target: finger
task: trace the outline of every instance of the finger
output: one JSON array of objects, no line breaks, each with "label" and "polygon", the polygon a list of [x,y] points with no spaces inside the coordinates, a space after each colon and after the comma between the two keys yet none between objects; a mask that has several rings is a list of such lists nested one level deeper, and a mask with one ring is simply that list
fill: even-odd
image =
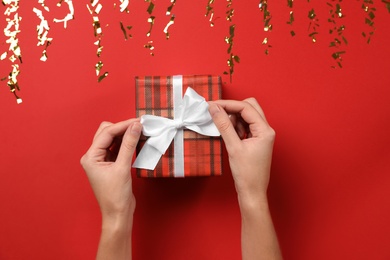
[{"label": "finger", "polygon": [[250,104],[258,111],[265,121],[267,121],[266,119],[265,112],[264,114],[263,110],[255,98],[251,97],[252,98],[248,98],[243,101],[250,103],[248,104]]},{"label": "finger", "polygon": [[237,133],[240,138],[240,139],[244,139],[246,137],[247,131],[247,124],[242,120],[240,115],[238,114],[230,114],[229,117]]},{"label": "finger", "polygon": [[239,143],[240,143],[240,138],[239,138],[229,117],[227,114],[218,104],[211,102],[209,105],[209,110],[210,114],[224,141],[227,148],[228,149],[230,148],[228,147],[233,147]]},{"label": "finger", "polygon": [[93,138],[93,140],[101,133],[104,128],[113,124],[113,123],[106,121],[102,121],[100,125]]},{"label": "finger", "polygon": [[222,107],[226,112],[231,113],[238,113],[241,117],[250,127],[252,136],[255,137],[259,136],[265,129],[269,127],[267,122],[255,108],[249,103],[245,101],[225,100],[219,100],[214,102]]},{"label": "finger", "polygon": [[140,137],[142,131],[142,127],[141,123],[137,122],[133,122],[127,129],[123,137],[121,146],[118,155],[116,162],[117,164],[121,166],[130,168],[133,156],[135,150]]},{"label": "finger", "polygon": [[126,130],[130,124],[136,121],[139,121],[139,119],[130,119],[128,120],[109,125],[102,128],[100,132],[96,136],[91,146],[91,148],[96,149],[106,149],[110,147],[115,137],[123,135]]}]

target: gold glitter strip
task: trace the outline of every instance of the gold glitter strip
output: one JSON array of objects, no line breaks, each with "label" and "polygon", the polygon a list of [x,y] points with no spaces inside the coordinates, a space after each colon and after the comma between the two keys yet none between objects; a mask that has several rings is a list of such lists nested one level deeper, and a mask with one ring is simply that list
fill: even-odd
[{"label": "gold glitter strip", "polygon": [[[103,5],[99,3],[99,0],[91,0],[89,6],[87,3],[87,9],[88,9],[93,21],[92,25],[94,30],[94,35],[96,39],[95,43],[93,44],[97,46],[96,52],[96,56],[99,58],[101,57],[103,49],[103,45],[101,45],[102,38],[103,36],[103,32],[99,18],[99,14],[103,7]],[[101,70],[104,65],[104,63],[99,59],[99,60],[95,65],[95,69],[96,75],[98,78],[97,82],[98,81],[99,83],[108,76],[108,72],[106,72],[101,75],[100,74]],[[121,22],[121,26],[123,26],[122,24]]]},{"label": "gold glitter strip", "polygon": [[124,12],[125,11],[127,13],[129,13],[128,7],[129,3],[129,0],[120,0],[121,4],[120,5],[120,12]]},{"label": "gold glitter strip", "polygon": [[[375,9],[373,0],[363,0],[362,8],[367,14],[365,18],[365,23],[368,27],[369,25],[369,30],[367,33],[363,31],[362,33],[363,37],[367,38],[367,43],[368,45],[371,41],[371,38],[374,33],[376,29],[374,25],[374,23],[376,8]],[[390,13],[390,9],[388,9],[389,11]]]},{"label": "gold glitter strip", "polygon": [[210,26],[213,27],[214,27],[214,23],[215,19],[213,19],[214,17],[214,8],[213,3],[214,5],[214,0],[208,0],[206,7],[206,12],[205,16],[208,17],[209,17]]},{"label": "gold glitter strip", "polygon": [[174,14],[171,15],[172,12],[172,10],[176,3],[176,0],[171,0],[171,4],[167,9],[166,14],[167,16],[172,15],[170,19],[163,30],[164,34],[165,32],[166,39],[169,39],[170,37],[170,35],[168,31],[169,27],[174,24],[175,16]]},{"label": "gold glitter strip", "polygon": [[[287,0],[287,5],[290,10],[289,13],[289,21],[288,19],[287,24],[291,25],[292,26],[295,20],[294,15],[293,6],[294,8],[293,4],[293,0]],[[291,36],[295,36],[295,33],[292,29],[290,32]]]},{"label": "gold glitter strip", "polygon": [[[331,25],[331,29],[329,31],[330,35],[336,34],[334,40],[330,42],[329,47],[337,49],[331,54],[336,63],[339,68],[342,68],[342,55],[345,54],[345,50],[342,50],[343,44],[347,45],[348,43],[347,39],[343,35],[345,28],[344,24],[339,25],[339,21],[344,18],[344,17],[340,3],[341,3],[341,0],[332,0],[332,2],[328,2],[327,4],[330,8],[328,21]],[[332,68],[336,68],[336,66],[331,66]],[[336,2],[334,5],[333,3]]]},{"label": "gold glitter strip", "polygon": [[[69,13],[62,19],[58,19],[54,18],[53,22],[58,23],[63,22],[64,24],[64,28],[67,28],[67,22],[74,19],[74,8],[72,0],[64,0],[67,5],[68,5],[69,11]],[[58,7],[60,7],[63,1],[63,0],[60,0],[57,4]]]},{"label": "gold glitter strip", "polygon": [[[271,23],[270,24],[272,17],[271,13],[268,8],[268,1],[266,0],[260,0],[258,7],[259,7],[260,12],[264,13],[263,14],[263,24],[264,22],[263,30],[266,32],[271,32],[273,27]],[[264,52],[267,56],[269,53],[269,48],[273,47],[269,44],[268,45],[269,40],[267,36],[263,41],[262,44],[266,46]]]},{"label": "gold glitter strip", "polygon": [[[22,63],[21,49],[19,45],[19,40],[17,36],[21,32],[19,28],[20,22],[23,18],[18,14],[19,4],[19,0],[3,0],[2,2],[6,9],[4,13],[5,16],[12,17],[14,18],[6,18],[7,25],[4,29],[4,35],[8,38],[5,43],[9,44],[9,49],[1,55],[1,60],[5,59],[9,55],[10,55],[9,59],[12,63],[12,71],[8,74],[8,79],[7,84],[10,90],[14,95],[18,104],[22,103],[22,99],[18,96],[16,92],[21,90],[20,89],[17,77],[20,73],[20,68],[18,63]],[[3,78],[2,81],[7,79],[7,78]]]},{"label": "gold glitter strip", "polygon": [[153,56],[154,56],[154,51],[153,53],[154,48],[153,41],[148,41],[148,43],[144,45],[144,49],[145,48],[150,50],[150,55]]},{"label": "gold glitter strip", "polygon": [[[41,56],[40,60],[44,62],[47,60],[47,49],[53,39],[48,37],[47,36],[49,32],[50,28],[48,24],[48,22],[44,17],[42,11],[36,8],[33,8],[33,11],[41,21],[39,25],[37,27],[37,34],[38,42],[37,46],[45,46]],[[40,0],[39,3],[41,3],[45,10],[50,10],[47,8],[45,8],[44,1]]]},{"label": "gold glitter strip", "polygon": [[176,3],[176,0],[171,0],[171,4],[167,9],[166,14],[167,16],[171,15],[172,10]]},{"label": "gold glitter strip", "polygon": [[310,21],[308,31],[309,29],[309,35],[308,35],[312,40],[313,43],[316,43],[317,39],[316,40],[316,35],[319,33],[315,30],[317,30],[317,27],[319,27],[318,19],[314,9],[313,7],[308,13],[308,17]]},{"label": "gold glitter strip", "polygon": [[382,0],[383,3],[385,4],[388,11],[390,14],[390,1],[386,0]]},{"label": "gold glitter strip", "polygon": [[169,27],[173,24],[174,24],[174,21],[175,17],[173,14],[172,17],[171,17],[169,22],[168,23],[165,27],[163,31],[165,33],[166,37],[166,39],[169,39],[170,35],[168,31]]}]

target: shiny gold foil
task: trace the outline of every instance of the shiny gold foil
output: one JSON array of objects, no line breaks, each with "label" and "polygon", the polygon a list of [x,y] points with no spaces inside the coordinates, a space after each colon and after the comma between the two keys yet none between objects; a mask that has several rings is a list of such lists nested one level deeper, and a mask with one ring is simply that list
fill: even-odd
[{"label": "shiny gold foil", "polygon": [[169,15],[171,15],[172,10],[176,3],[176,0],[171,0],[171,4],[167,9],[166,13],[167,17]]},{"label": "shiny gold foil", "polygon": [[309,35],[308,35],[312,40],[313,43],[316,43],[317,39],[316,40],[316,35],[319,33],[315,30],[317,30],[317,27],[319,27],[318,19],[314,9],[312,8],[308,13],[308,17],[310,21],[309,24]]},{"label": "shiny gold foil", "polygon": [[[367,37],[367,43],[368,45],[371,41],[371,38],[374,33],[376,29],[374,25],[374,23],[376,8],[375,9],[373,0],[363,0],[362,9],[366,12],[365,23],[368,27],[368,32],[363,32],[362,34],[366,39]],[[384,0],[381,1],[385,3],[388,5],[390,4],[388,1]],[[389,11],[390,13],[390,9],[388,9]]]},{"label": "shiny gold foil", "polygon": [[170,35],[168,31],[169,27],[173,24],[174,24],[174,21],[175,17],[173,14],[172,17],[171,16],[170,20],[165,27],[163,31],[165,33],[166,37],[166,39],[169,39]]},{"label": "shiny gold foil", "polygon": [[[56,19],[56,17],[53,21],[56,23],[64,22],[64,28],[67,28],[67,22],[74,19],[74,8],[72,0],[64,0],[67,4],[69,9],[69,13],[62,19]],[[58,2],[57,6],[61,6],[62,0]]]},{"label": "shiny gold foil", "polygon": [[[259,7],[260,12],[262,12],[263,16],[263,30],[268,33],[271,32],[273,27],[271,23],[272,16],[271,13],[268,8],[268,1],[266,0],[260,0],[258,7]],[[266,45],[264,53],[267,55],[269,54],[269,50],[268,48],[272,46],[268,45],[269,38],[267,37],[263,39],[262,45]],[[291,2],[290,1],[292,7],[292,0]],[[289,6],[289,1],[288,4]]]},{"label": "shiny gold foil", "polygon": [[[48,35],[50,28],[48,24],[48,22],[43,15],[42,11],[36,8],[33,8],[33,11],[41,21],[39,25],[37,27],[37,34],[38,42],[37,46],[45,46],[45,47],[42,53],[40,60],[44,62],[47,60],[47,47],[52,43],[50,42],[54,39],[48,37]],[[49,10],[49,8],[45,8],[44,1],[38,1],[41,3],[44,8],[44,10]]]},{"label": "shiny gold foil", "polygon": [[153,27],[155,19],[155,16],[150,16],[147,21],[148,21],[149,24],[150,22],[150,26],[149,30],[146,35],[148,37],[150,37]]},{"label": "shiny gold foil", "polygon": [[331,26],[329,33],[330,35],[334,36],[332,41],[330,42],[329,47],[336,49],[332,54],[332,56],[338,66],[333,65],[330,67],[335,68],[337,67],[342,68],[342,54],[345,54],[344,45],[348,45],[348,42],[344,35],[345,25],[341,24],[344,17],[341,6],[341,0],[332,0],[332,2],[328,2],[327,4],[330,8],[329,12],[330,16],[328,19],[328,22]]},{"label": "shiny gold foil", "polygon": [[[93,22],[92,24],[94,31],[94,35],[96,39],[95,43],[93,44],[97,46],[96,52],[96,56],[99,58],[101,57],[103,49],[104,46],[101,43],[103,35],[103,31],[101,25],[99,17],[99,14],[103,7],[103,5],[98,1],[100,0],[91,0],[89,6],[87,3],[87,8],[89,11],[92,17]],[[99,60],[95,65],[95,70],[97,78],[98,76],[98,81],[99,83],[105,78],[108,76],[108,72],[103,73],[105,74],[100,75],[101,70],[104,64],[100,59]],[[120,1],[125,4],[120,6],[127,8],[126,2],[124,1]],[[120,26],[123,26],[122,22]]]},{"label": "shiny gold foil", "polygon": [[153,53],[154,48],[153,41],[148,41],[148,43],[144,45],[144,48],[146,48],[150,50],[150,55],[153,56],[154,56],[154,51]]},{"label": "shiny gold foil", "polygon": [[[4,60],[9,54],[9,59],[11,62],[12,71],[8,74],[8,78],[7,85],[9,88],[11,93],[13,93],[15,97],[18,104],[22,103],[22,99],[16,94],[20,89],[17,77],[20,73],[20,67],[18,63],[22,64],[22,56],[21,49],[19,45],[19,41],[18,34],[21,32],[20,27],[20,22],[22,19],[18,12],[19,6],[19,0],[3,0],[2,3],[6,8],[4,14],[6,16],[6,20],[7,24],[3,31],[5,36],[8,39],[4,42],[10,45],[9,46],[8,51],[1,55],[1,60]],[[6,80],[7,78],[3,79]]]},{"label": "shiny gold foil", "polygon": [[105,72],[105,73],[98,77],[98,81],[99,83],[108,76],[108,72]]},{"label": "shiny gold foil", "polygon": [[209,17],[210,26],[213,27],[214,25],[214,18],[213,20],[214,14],[214,8],[213,3],[214,5],[214,0],[208,0],[206,7],[206,12],[205,16],[208,17]]}]

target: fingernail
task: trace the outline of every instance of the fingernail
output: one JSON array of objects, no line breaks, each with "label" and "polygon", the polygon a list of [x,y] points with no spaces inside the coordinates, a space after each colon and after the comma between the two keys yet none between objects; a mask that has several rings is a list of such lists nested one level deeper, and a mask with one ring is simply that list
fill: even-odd
[{"label": "fingernail", "polygon": [[140,123],[136,122],[135,122],[132,127],[131,129],[131,133],[136,135],[140,135],[140,134],[142,130],[142,125]]},{"label": "fingernail", "polygon": [[210,104],[209,111],[212,117],[216,112],[217,114],[220,110],[219,106],[216,104]]}]

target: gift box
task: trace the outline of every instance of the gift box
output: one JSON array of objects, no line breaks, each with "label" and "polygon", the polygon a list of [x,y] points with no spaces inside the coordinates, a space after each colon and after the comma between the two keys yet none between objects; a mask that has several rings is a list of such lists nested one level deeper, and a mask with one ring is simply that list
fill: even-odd
[{"label": "gift box", "polygon": [[[170,143],[168,148],[161,157],[153,170],[136,168],[136,172],[139,177],[178,177],[201,176],[216,176],[222,174],[222,140],[220,136],[208,136],[200,134],[186,128],[182,128],[181,136],[175,135],[175,139]],[[136,114],[138,118],[144,115],[152,115],[169,119],[174,120],[177,112],[179,102],[183,99],[183,94],[189,89],[193,90],[207,101],[212,100],[216,100],[221,98],[221,78],[218,76],[205,75],[183,76],[179,75],[177,76],[154,76],[136,77],[135,81],[136,85]],[[137,157],[148,138],[142,134],[136,150]],[[182,148],[176,148],[175,142],[179,143],[182,139]],[[206,105],[207,116],[211,118],[207,110],[207,103],[203,101]],[[144,152],[144,156],[149,154]],[[212,124],[216,128],[211,119]]]}]

